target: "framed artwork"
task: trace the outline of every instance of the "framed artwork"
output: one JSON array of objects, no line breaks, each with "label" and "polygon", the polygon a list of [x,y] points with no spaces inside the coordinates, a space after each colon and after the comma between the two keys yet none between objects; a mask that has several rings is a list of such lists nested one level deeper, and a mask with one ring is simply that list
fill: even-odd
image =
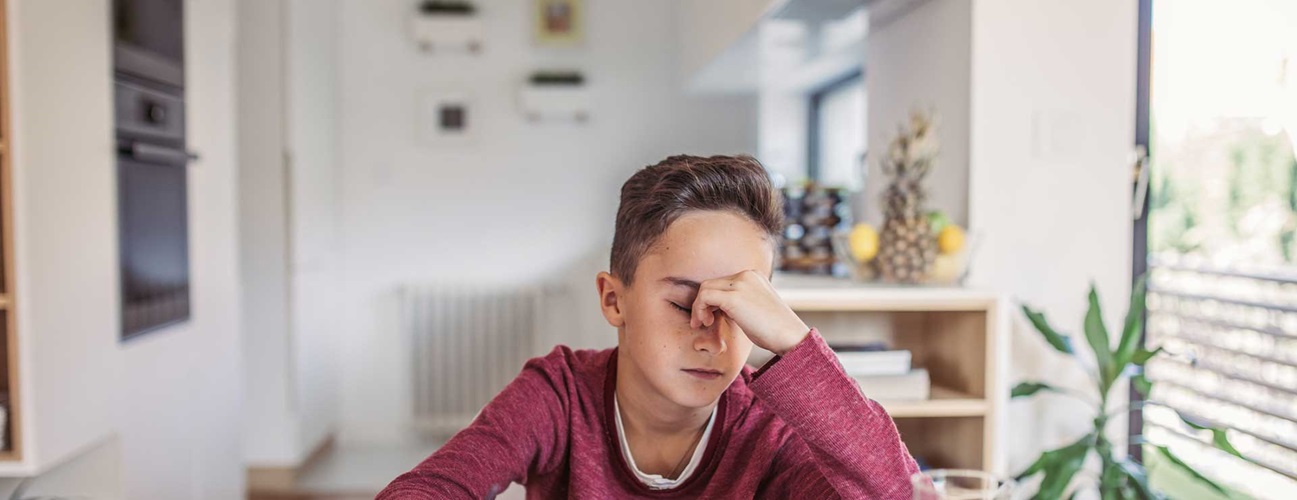
[{"label": "framed artwork", "polygon": [[420,96],[418,133],[420,141],[425,144],[462,143],[470,141],[474,135],[474,129],[477,125],[472,96],[463,90],[426,90]]},{"label": "framed artwork", "polygon": [[533,15],[533,21],[536,43],[542,46],[576,46],[584,43],[585,29],[585,13],[583,0],[534,0],[535,8]]}]

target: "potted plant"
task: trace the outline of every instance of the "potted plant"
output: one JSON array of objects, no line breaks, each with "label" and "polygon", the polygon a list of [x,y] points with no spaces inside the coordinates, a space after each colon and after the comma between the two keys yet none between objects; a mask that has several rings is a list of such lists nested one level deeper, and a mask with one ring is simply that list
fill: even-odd
[{"label": "potted plant", "polygon": [[[1158,499],[1166,496],[1150,486],[1144,465],[1120,456],[1104,431],[1111,420],[1156,403],[1148,400],[1132,405],[1121,405],[1114,409],[1111,404],[1111,390],[1131,380],[1132,386],[1147,398],[1152,385],[1144,375],[1143,368],[1150,359],[1160,354],[1167,355],[1160,347],[1149,352],[1140,346],[1145,308],[1145,279],[1140,278],[1133,288],[1128,311],[1115,348],[1111,347],[1109,331],[1103,322],[1098,295],[1092,283],[1088,297],[1089,305],[1082,328],[1094,362],[1091,366],[1073,347],[1069,337],[1054,330],[1042,313],[1023,304],[1022,312],[1050,346],[1078,362],[1091,376],[1097,395],[1086,394],[1035,381],[1024,381],[1012,388],[1011,398],[1026,397],[1045,391],[1077,398],[1090,404],[1095,412],[1092,430],[1069,444],[1042,453],[1038,459],[1016,477],[1019,481],[1032,476],[1043,475],[1036,498],[1054,499],[1063,498],[1075,480],[1071,495],[1082,486],[1077,475],[1091,454],[1096,454],[1100,462],[1098,482],[1094,485],[1103,499]],[[1157,467],[1177,468],[1180,475],[1192,478],[1223,497],[1231,497],[1229,490],[1199,473],[1179,459],[1165,446],[1143,441],[1142,436],[1134,436],[1135,442],[1144,442],[1157,457]],[[1196,430],[1212,432],[1214,446],[1247,461],[1230,443],[1223,429],[1214,428],[1196,423],[1177,412],[1181,419]]]}]

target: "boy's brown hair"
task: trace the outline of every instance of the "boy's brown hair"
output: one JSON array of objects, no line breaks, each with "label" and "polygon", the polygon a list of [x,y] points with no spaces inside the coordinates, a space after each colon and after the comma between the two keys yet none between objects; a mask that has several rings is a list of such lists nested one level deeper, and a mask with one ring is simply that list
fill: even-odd
[{"label": "boy's brown hair", "polygon": [[673,222],[686,213],[698,210],[721,210],[730,211],[749,219],[776,241],[781,231],[784,219],[782,197],[772,186],[764,168],[755,158],[746,155],[705,157],[678,155],[639,170],[622,185],[610,261],[611,273],[628,286],[632,284],[638,263]]}]

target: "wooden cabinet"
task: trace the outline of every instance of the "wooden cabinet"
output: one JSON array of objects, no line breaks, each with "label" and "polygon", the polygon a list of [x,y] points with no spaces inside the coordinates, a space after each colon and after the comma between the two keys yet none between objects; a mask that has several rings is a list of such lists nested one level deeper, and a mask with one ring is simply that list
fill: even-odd
[{"label": "wooden cabinet", "polygon": [[913,367],[928,369],[932,384],[931,400],[904,402],[881,402],[895,421],[909,450],[935,467],[975,469],[1003,473],[1006,468],[1003,433],[1007,395],[1007,331],[1003,321],[1004,302],[992,292],[953,288],[871,286],[833,279],[779,274],[773,282],[784,300],[810,325],[817,327],[828,341],[884,341],[895,348],[911,350]]}]

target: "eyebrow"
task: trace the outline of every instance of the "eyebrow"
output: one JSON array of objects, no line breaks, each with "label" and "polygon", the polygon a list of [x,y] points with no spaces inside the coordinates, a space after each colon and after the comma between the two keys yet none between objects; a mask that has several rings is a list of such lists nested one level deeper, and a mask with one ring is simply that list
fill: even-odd
[{"label": "eyebrow", "polygon": [[[696,281],[684,278],[670,276],[662,279],[659,281],[668,282],[673,286],[686,287],[696,290],[700,287],[700,283]],[[767,278],[768,279],[773,279],[773,270]]]},{"label": "eyebrow", "polygon": [[672,286],[683,287],[687,287],[696,290],[700,287],[700,282],[678,277],[665,277],[661,281],[670,283]]}]

